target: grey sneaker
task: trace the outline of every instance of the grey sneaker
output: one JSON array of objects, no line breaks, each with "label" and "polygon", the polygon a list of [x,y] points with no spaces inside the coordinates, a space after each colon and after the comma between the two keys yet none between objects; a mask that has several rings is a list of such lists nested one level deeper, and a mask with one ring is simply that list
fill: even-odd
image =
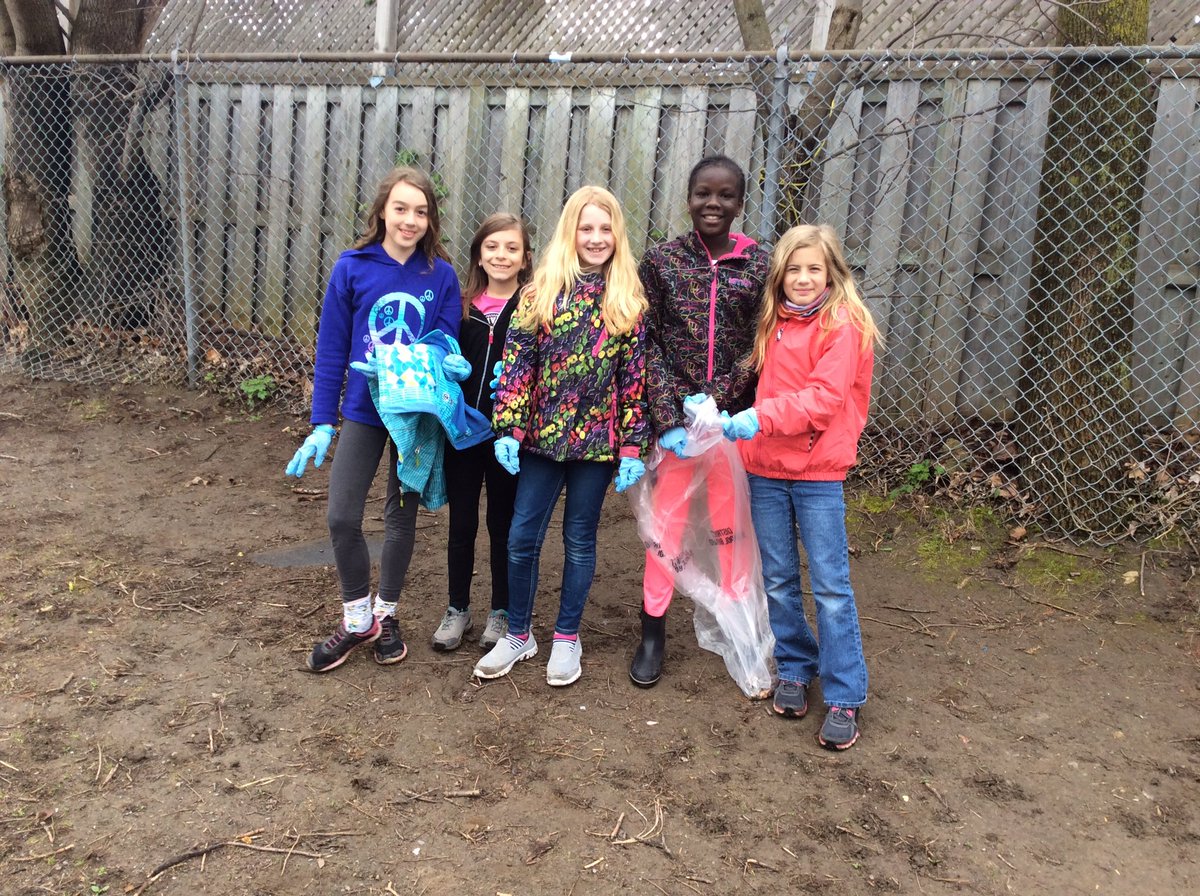
[{"label": "grey sneaker", "polygon": [[538,649],[535,637],[531,634],[523,641],[511,635],[507,635],[499,640],[495,646],[476,664],[473,674],[479,678],[488,679],[498,678],[508,674],[516,663],[536,656]]},{"label": "grey sneaker", "polygon": [[787,680],[781,680],[775,692],[772,707],[774,712],[786,718],[802,718],[807,712],[808,707],[806,686],[799,682]]},{"label": "grey sneaker", "polygon": [[580,660],[583,651],[581,641],[578,637],[574,640],[558,639],[553,639],[551,655],[547,667],[547,683],[552,686],[564,686],[572,684],[581,677],[581,667]]},{"label": "grey sneaker", "polygon": [[489,650],[495,646],[499,640],[507,634],[508,628],[508,614],[506,610],[492,610],[488,615],[484,629],[478,644],[485,650]]},{"label": "grey sneaker", "polygon": [[824,722],[818,734],[818,741],[822,747],[837,750],[844,750],[849,748],[855,743],[859,736],[859,729],[857,721],[858,710],[854,708],[843,708],[835,706],[830,706]]},{"label": "grey sneaker", "polygon": [[432,646],[435,651],[450,651],[459,647],[462,642],[464,636],[473,626],[470,610],[457,610],[450,606],[446,612],[432,637]]}]

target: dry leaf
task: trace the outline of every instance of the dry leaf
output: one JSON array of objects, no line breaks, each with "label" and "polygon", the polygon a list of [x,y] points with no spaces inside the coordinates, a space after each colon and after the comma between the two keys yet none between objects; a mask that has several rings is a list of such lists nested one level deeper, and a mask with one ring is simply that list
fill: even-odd
[{"label": "dry leaf", "polygon": [[1122,577],[1125,585],[1133,585],[1139,580],[1139,572],[1135,570],[1125,571]]}]

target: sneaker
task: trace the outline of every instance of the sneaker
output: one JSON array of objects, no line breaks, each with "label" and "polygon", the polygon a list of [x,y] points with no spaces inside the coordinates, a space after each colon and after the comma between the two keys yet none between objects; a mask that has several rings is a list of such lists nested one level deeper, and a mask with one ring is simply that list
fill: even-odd
[{"label": "sneaker", "polygon": [[828,710],[825,720],[818,734],[818,741],[822,747],[837,750],[844,750],[849,748],[858,740],[859,732],[857,721],[858,710],[854,708],[843,708],[831,706]]},{"label": "sneaker", "polygon": [[340,622],[332,635],[326,641],[316,644],[306,662],[307,668],[311,671],[320,673],[329,671],[341,665],[347,658],[352,650],[361,645],[373,642],[380,637],[381,629],[378,619],[372,618],[371,626],[367,631],[360,633],[349,632],[345,627],[344,622]]},{"label": "sneaker", "polygon": [[505,635],[476,665],[472,674],[483,679],[493,679],[508,674],[516,663],[536,656],[538,649],[534,636],[530,634],[527,639],[523,641],[511,635]]},{"label": "sneaker", "polygon": [[508,628],[508,614],[506,610],[492,610],[488,615],[484,629],[478,644],[485,650],[489,650],[495,646],[499,640],[507,634]]},{"label": "sneaker", "polygon": [[403,640],[398,622],[393,614],[379,618],[381,633],[373,648],[374,658],[376,662],[382,665],[388,665],[398,663],[407,656],[407,646]]},{"label": "sneaker", "polygon": [[583,651],[581,641],[577,638],[573,640],[555,638],[552,643],[552,649],[547,668],[547,683],[552,686],[564,686],[572,684],[581,677],[581,656]]},{"label": "sneaker", "polygon": [[804,717],[808,709],[806,685],[796,681],[786,680],[781,680],[775,691],[772,708],[775,713],[787,718],[799,719]]},{"label": "sneaker", "polygon": [[459,610],[449,607],[432,637],[432,648],[437,651],[451,651],[459,647],[466,632],[470,631],[473,626],[470,610]]}]

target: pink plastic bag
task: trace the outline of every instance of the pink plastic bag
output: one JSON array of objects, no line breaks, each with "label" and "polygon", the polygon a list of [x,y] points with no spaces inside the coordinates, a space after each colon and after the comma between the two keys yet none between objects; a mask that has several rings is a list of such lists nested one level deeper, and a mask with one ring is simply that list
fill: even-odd
[{"label": "pink plastic bag", "polygon": [[647,461],[647,473],[628,493],[638,522],[639,534],[655,562],[674,580],[676,590],[694,600],[693,617],[698,643],[703,648],[721,656],[732,678],[747,697],[764,698],[772,688],[774,638],[770,628],[758,549],[754,534],[747,477],[735,444],[724,438],[718,410],[711,397],[698,404],[684,404],[690,417],[684,461],[656,445]]}]

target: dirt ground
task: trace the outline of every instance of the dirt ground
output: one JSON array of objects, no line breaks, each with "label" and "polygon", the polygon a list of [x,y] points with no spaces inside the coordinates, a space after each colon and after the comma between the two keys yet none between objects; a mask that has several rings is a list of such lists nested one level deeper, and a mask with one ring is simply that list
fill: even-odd
[{"label": "dirt ground", "polygon": [[[584,678],[566,690],[546,686],[543,655],[495,683],[472,681],[477,646],[435,655],[427,640],[445,608],[444,513],[423,514],[411,579],[399,611],[411,654],[400,666],[378,667],[364,651],[324,677],[302,671],[306,651],[334,625],[339,609],[332,566],[276,566],[263,562],[324,539],[326,468],[295,486],[282,471],[308,426],[279,410],[255,414],[209,395],[160,387],[90,387],[30,381],[0,373],[0,890],[7,894],[606,894],[855,893],[1180,894],[1200,892],[1200,583],[1195,555],[1130,547],[1119,553],[1036,541],[1013,546],[984,513],[952,517],[913,505],[873,513],[857,493],[849,515],[855,580],[871,679],[860,744],[844,754],[825,752],[814,741],[821,713],[788,722],[740,694],[718,657],[697,649],[685,598],[671,608],[666,676],[656,689],[637,691],[626,678],[640,603],[641,553],[626,499],[610,494],[604,510],[600,567],[584,621]],[[561,553],[552,533],[545,555],[535,634],[549,637]],[[487,563],[480,553],[477,608],[486,604]],[[367,528],[382,528],[373,499]]]}]

